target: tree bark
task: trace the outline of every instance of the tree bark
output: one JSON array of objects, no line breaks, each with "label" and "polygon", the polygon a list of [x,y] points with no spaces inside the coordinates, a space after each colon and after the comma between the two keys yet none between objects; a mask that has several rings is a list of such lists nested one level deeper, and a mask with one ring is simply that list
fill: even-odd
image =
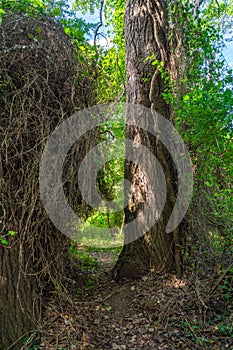
[{"label": "tree bark", "polygon": [[[24,335],[30,335],[26,333],[34,330],[35,326],[33,320],[38,319],[39,313],[38,304],[38,299],[36,296],[36,284],[33,285],[31,278],[24,274],[19,263],[20,259],[20,249],[19,245],[14,245],[13,247],[9,248],[0,247],[0,328],[1,332],[0,343],[0,349],[4,350],[11,346],[14,349],[18,349],[22,347]],[[13,340],[15,342],[15,346],[12,346]]]},{"label": "tree bark", "polygon": [[[169,120],[170,114],[170,106],[165,103],[162,95],[164,91],[164,82],[158,68],[147,58],[154,53],[156,59],[161,62],[164,71],[169,71],[169,47],[166,32],[165,3],[161,0],[150,0],[146,1],[140,0],[128,0],[126,4],[125,13],[126,66],[127,77],[126,94],[128,103],[140,104],[150,108]],[[177,229],[169,234],[165,232],[166,225],[175,203],[176,185],[176,171],[172,160],[165,148],[154,136],[145,131],[131,125],[126,128],[126,138],[140,142],[150,150],[160,162],[166,179],[167,189],[167,200],[161,216],[154,226],[143,236],[131,243],[124,246],[117,263],[112,273],[115,279],[140,277],[151,270],[162,271],[175,271],[179,274],[181,273],[180,256],[178,249],[179,241]],[[141,168],[131,162],[125,161],[125,178],[131,181],[131,188],[136,195],[131,198],[125,210],[125,225],[133,220],[148,199],[148,178]],[[126,123],[128,118],[126,114]],[[131,114],[130,121],[133,118]]]}]

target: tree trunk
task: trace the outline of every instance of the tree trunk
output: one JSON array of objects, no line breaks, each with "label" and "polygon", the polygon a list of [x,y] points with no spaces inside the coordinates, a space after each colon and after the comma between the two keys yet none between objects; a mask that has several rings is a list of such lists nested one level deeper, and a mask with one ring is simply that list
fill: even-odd
[{"label": "tree trunk", "polygon": [[[156,59],[161,62],[164,70],[169,71],[169,53],[166,29],[165,8],[162,0],[149,1],[137,0],[128,0],[126,4],[125,17],[126,61],[127,82],[126,91],[128,103],[140,104],[150,108],[169,120],[170,106],[166,104],[162,96],[164,89],[164,83],[159,70],[148,57],[154,54]],[[143,236],[129,244],[125,244],[113,272],[114,279],[139,277],[153,269],[157,271],[175,271],[181,274],[180,257],[178,249],[179,242],[177,229],[172,233],[165,233],[166,225],[175,203],[176,184],[176,171],[172,160],[165,148],[155,137],[146,131],[131,125],[126,127],[126,139],[138,140],[154,154],[162,166],[166,181],[167,189],[167,197],[165,206],[160,218],[152,228]],[[140,167],[126,160],[125,167],[125,176],[131,183],[131,188],[136,195],[129,201],[125,211],[125,224],[131,222],[136,216],[148,198],[147,188],[149,180]],[[130,121],[134,118],[130,115]]]},{"label": "tree trunk", "polygon": [[[32,280],[25,274],[24,274],[19,263],[20,259],[20,249],[18,244],[8,249],[9,248],[0,247],[0,328],[1,332],[0,343],[0,349],[4,350],[12,345],[12,349],[19,349],[22,347],[24,338],[28,335],[27,332],[33,331],[34,327],[33,320],[38,319],[39,314],[38,309],[38,298],[36,297],[35,282],[33,278],[34,285],[33,287]],[[13,346],[13,341],[16,344]]]}]

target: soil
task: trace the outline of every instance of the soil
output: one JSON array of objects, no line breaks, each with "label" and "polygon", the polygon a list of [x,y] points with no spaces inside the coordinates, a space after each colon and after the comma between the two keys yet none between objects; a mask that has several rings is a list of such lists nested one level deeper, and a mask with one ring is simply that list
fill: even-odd
[{"label": "soil", "polygon": [[[101,252],[91,254],[99,259],[101,265],[94,272],[84,271],[79,277],[82,282],[82,288],[77,288],[77,281],[66,296],[59,294],[50,296],[44,311],[44,322],[34,341],[42,349],[46,350],[111,349],[143,350],[178,349],[190,350],[207,349],[216,350],[233,349],[232,320],[233,322],[232,298],[227,305],[226,295],[220,293],[222,289],[215,288],[214,292],[210,295],[213,285],[213,279],[210,286],[208,279],[202,281],[199,285],[192,274],[179,279],[174,275],[159,275],[152,272],[143,278],[135,281],[126,280],[118,283],[110,279],[109,269],[114,266],[115,258],[113,254]],[[87,282],[83,288],[83,280]]]}]

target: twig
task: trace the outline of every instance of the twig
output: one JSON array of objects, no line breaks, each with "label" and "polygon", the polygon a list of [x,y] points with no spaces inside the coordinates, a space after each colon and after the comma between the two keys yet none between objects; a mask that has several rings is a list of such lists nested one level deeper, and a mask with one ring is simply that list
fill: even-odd
[{"label": "twig", "polygon": [[34,337],[36,333],[38,330],[32,330],[34,331],[29,331],[25,333],[12,344],[6,349],[9,350],[11,349],[17,344],[26,336],[27,336],[27,335],[32,333],[31,337]]},{"label": "twig", "polygon": [[211,298],[211,297],[216,289],[223,279],[229,270],[233,267],[233,263],[231,263],[227,268],[219,277],[210,291],[208,295],[205,299],[204,302],[207,303],[208,303],[208,302]]}]

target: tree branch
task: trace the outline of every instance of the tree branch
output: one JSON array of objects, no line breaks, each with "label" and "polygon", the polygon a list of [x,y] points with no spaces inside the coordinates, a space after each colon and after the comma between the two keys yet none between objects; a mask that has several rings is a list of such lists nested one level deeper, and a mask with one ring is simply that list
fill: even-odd
[{"label": "tree branch", "polygon": [[94,44],[96,47],[97,36],[100,34],[98,33],[99,29],[103,26],[103,12],[104,0],[101,0],[100,10],[99,15],[100,21],[97,27],[96,28],[94,36]]}]

